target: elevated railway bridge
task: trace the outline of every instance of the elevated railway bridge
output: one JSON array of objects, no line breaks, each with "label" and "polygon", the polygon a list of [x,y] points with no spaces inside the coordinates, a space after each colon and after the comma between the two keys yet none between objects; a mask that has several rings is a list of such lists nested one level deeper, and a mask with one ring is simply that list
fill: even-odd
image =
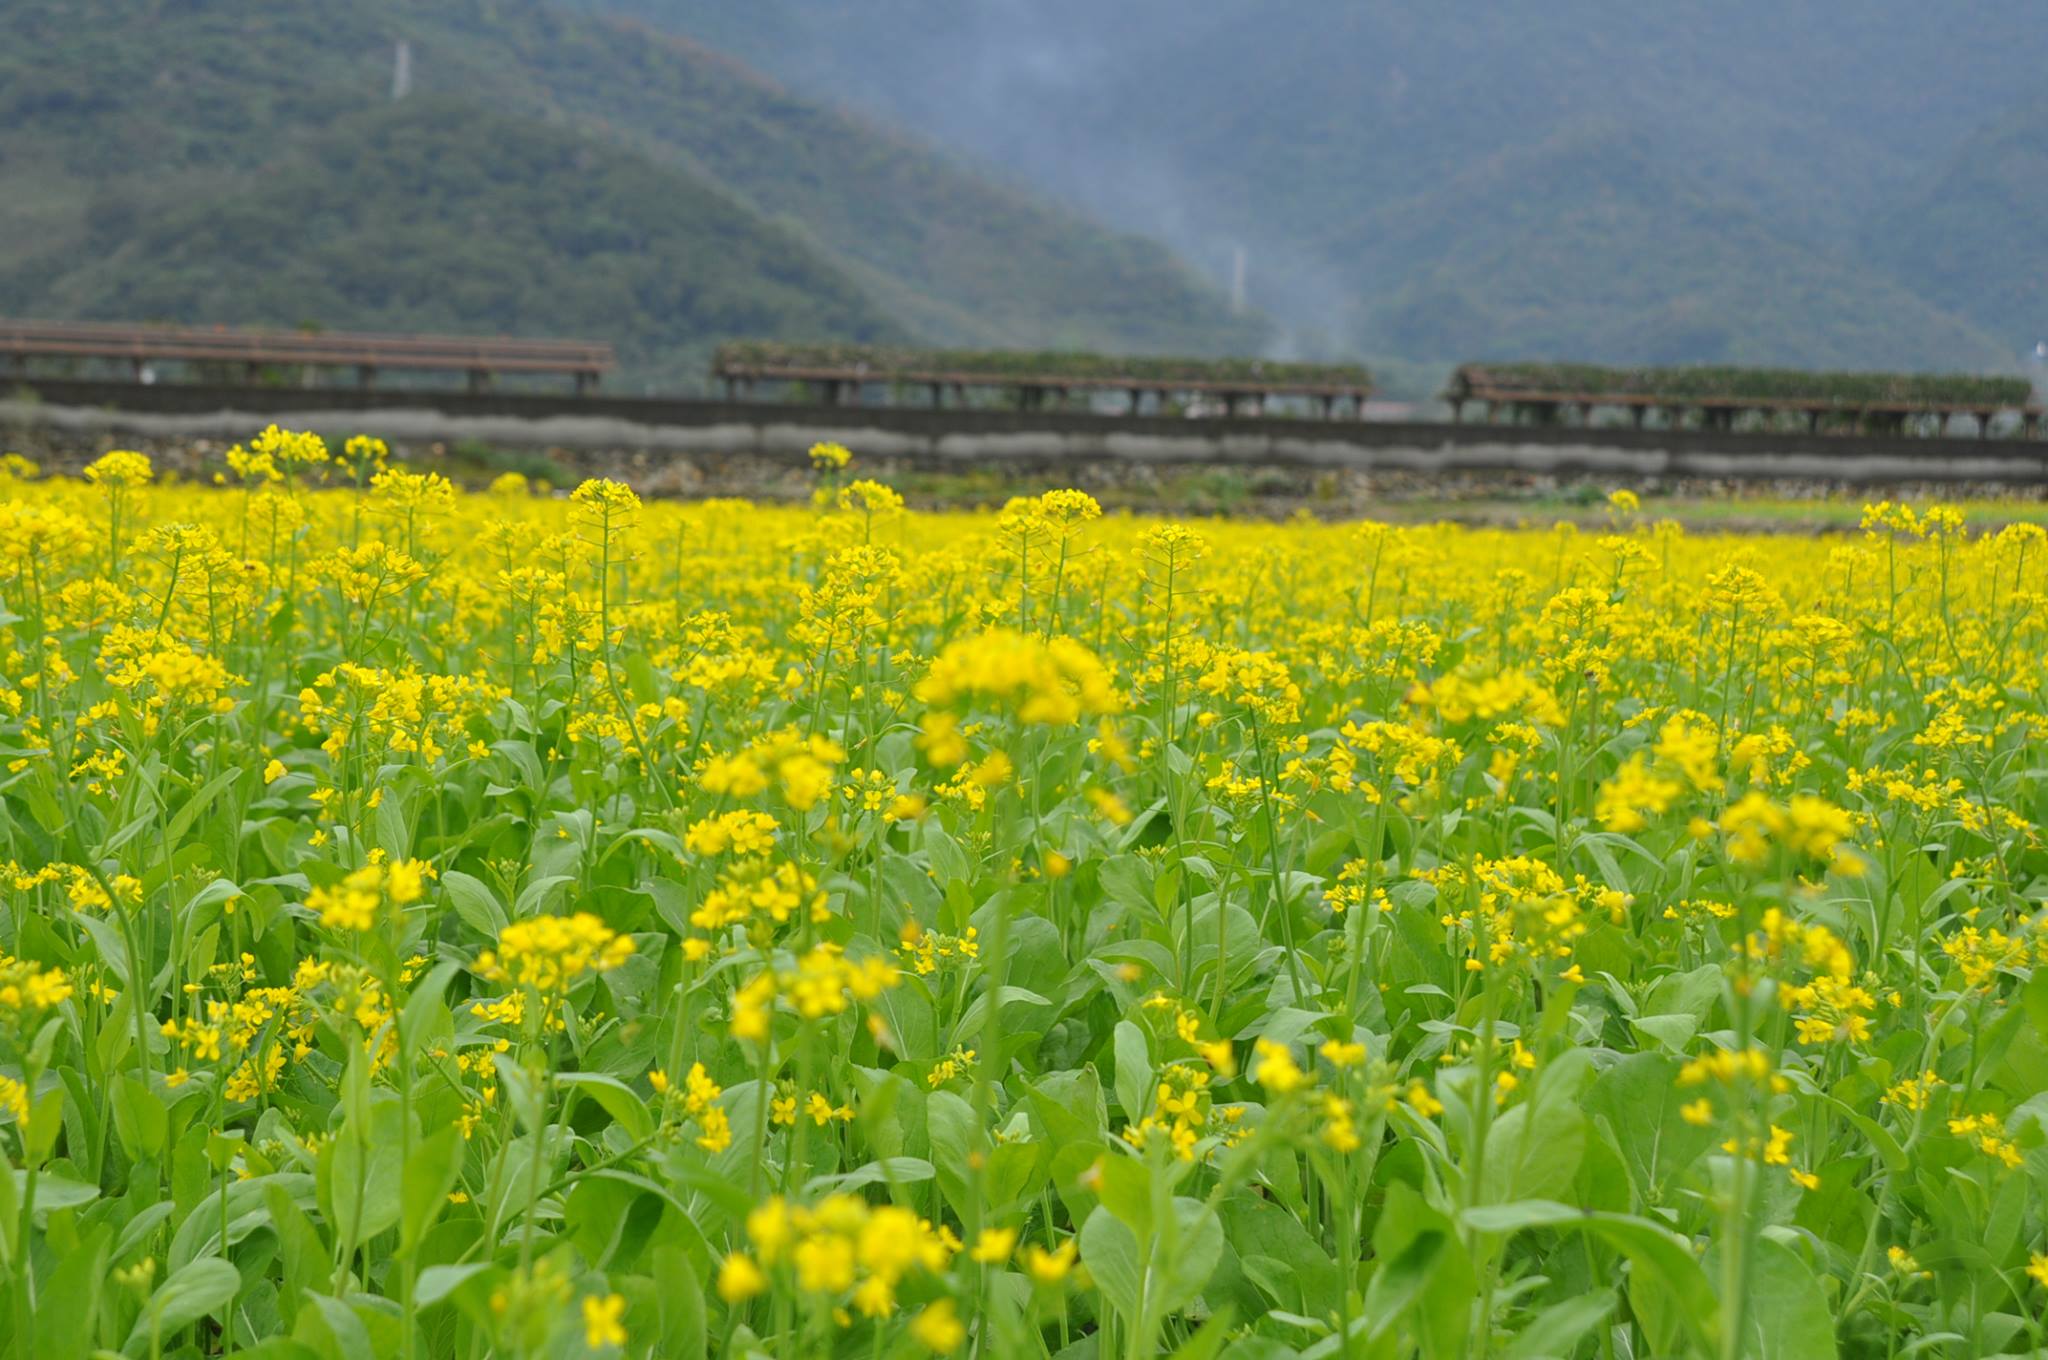
[{"label": "elevated railway bridge", "polygon": [[[1057,467],[1107,462],[1519,473],[1623,477],[1806,478],[1854,483],[1934,481],[2048,484],[2048,443],[2028,387],[2008,379],[1911,379],[1826,374],[1828,390],[1783,392],[1799,376],[1646,369],[1600,386],[1598,369],[1560,375],[1457,372],[1445,395],[1450,421],[1364,419],[1371,378],[1358,368],[1203,361],[910,353],[907,363],[859,353],[746,354],[746,367],[728,349],[712,371],[729,398],[619,396],[597,386],[614,361],[608,346],[579,342],[239,332],[63,335],[64,342],[98,349],[37,350],[61,332],[0,321],[0,428],[41,423],[82,430],[238,441],[269,420],[339,434],[363,432],[414,444],[470,438],[506,446],[628,449],[651,456],[803,458],[811,442],[839,439],[866,454],[937,467]],[[498,374],[543,375],[557,390],[496,384]],[[409,368],[412,385],[387,384],[381,375]],[[142,366],[159,366],[154,383],[137,380]],[[283,365],[298,385],[274,380]]]}]

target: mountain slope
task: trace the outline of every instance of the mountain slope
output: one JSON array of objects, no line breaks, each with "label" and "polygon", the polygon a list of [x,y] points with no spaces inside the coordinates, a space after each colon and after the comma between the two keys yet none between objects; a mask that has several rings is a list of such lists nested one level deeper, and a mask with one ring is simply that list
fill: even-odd
[{"label": "mountain slope", "polygon": [[2048,339],[2048,96],[2021,106],[1968,136],[1943,160],[1944,172],[1878,222],[1871,235],[1871,251],[1902,276],[1918,280],[1927,295],[1946,307],[1978,317],[2002,339],[2016,347],[2029,347]]},{"label": "mountain slope", "polygon": [[[356,0],[338,7],[302,0],[15,0],[0,24],[0,257],[1,307],[35,312],[166,294],[141,243],[167,241],[142,225],[192,219],[169,265],[194,271],[209,237],[197,223],[209,198],[260,201],[265,177],[284,174],[308,188],[308,155],[344,172],[313,197],[323,207],[348,201],[376,159],[344,153],[335,138],[370,128],[356,118],[388,102],[395,43],[411,45],[415,101],[447,96],[504,125],[470,125],[491,152],[489,174],[436,178],[473,196],[440,204],[445,224],[465,220],[479,256],[497,258],[504,279],[569,278],[559,240],[514,228],[541,191],[575,194],[577,177],[521,163],[516,144],[542,123],[577,137],[617,189],[643,178],[649,199],[697,205],[679,219],[687,241],[630,212],[626,191],[605,198],[645,260],[625,271],[645,280],[688,267],[690,305],[725,291],[757,298],[751,325],[761,333],[806,338],[859,333],[996,344],[1233,350],[1258,343],[1259,323],[1239,316],[1157,245],[1107,231],[907,140],[800,97],[704,48],[624,22],[555,11],[533,0]],[[682,326],[715,343],[742,314],[725,303],[676,314],[677,297],[635,284],[618,326],[645,336]],[[356,307],[370,283],[346,277],[305,294],[344,309],[320,322],[347,326],[387,312]],[[497,296],[477,314],[559,332],[563,315]],[[363,234],[326,247],[325,267],[387,261]],[[721,280],[712,243],[744,239],[740,268]],[[106,260],[81,261],[69,244],[89,236]],[[308,320],[301,306],[271,321]]]},{"label": "mountain slope", "polygon": [[1353,329],[1371,349],[1395,353],[1506,359],[1530,355],[1571,356],[1612,363],[1731,363],[1843,368],[1997,368],[2008,354],[1975,330],[1889,281],[1786,240],[1755,212],[1697,191],[1656,164],[1637,136],[1607,127],[1563,132],[1544,145],[1494,156],[1353,229],[1369,241],[1330,236],[1328,249],[1378,261],[1399,283],[1391,295],[1368,306]]},{"label": "mountain slope", "polygon": [[[1667,272],[1676,261],[1702,292],[1663,298],[1625,287],[1578,310],[1568,339],[1580,353],[1635,340],[1643,302],[1709,306],[1726,319],[1726,342],[1876,363],[1900,348],[1868,323],[1872,303],[1933,288],[1933,280],[1865,251],[1864,224],[1920,192],[1964,134],[2038,91],[2048,31],[2033,0],[1984,0],[1963,21],[1913,0],[1872,0],[1849,14],[1831,0],[1684,0],[1648,7],[1617,0],[1564,0],[1536,7],[1495,0],[1445,9],[1375,0],[1316,6],[1281,0],[1189,6],[1174,0],[992,0],[936,6],[920,0],[612,0],[719,43],[785,78],[919,127],[930,128],[1111,219],[1171,241],[1201,267],[1222,270],[1237,245],[1249,250],[1252,300],[1295,326],[1374,346],[1384,333],[1343,328],[1421,287],[1472,236],[1527,243],[1530,257],[1587,258],[1586,213],[1529,191],[1461,200],[1466,217],[1435,217],[1437,244],[1411,256],[1381,242],[1436,205],[1445,181],[1614,126],[1632,130],[1643,157],[1613,166],[1599,193],[1639,198],[1632,176],[1644,163],[1686,192],[1691,208],[1639,215],[1645,236],[1615,226],[1598,241],[1622,277]],[[1937,320],[1919,306],[1901,324],[1958,346],[1924,351],[1940,367],[2010,350],[1986,333],[1994,315],[1956,294]],[[1778,262],[1754,270],[1715,236],[1724,219]],[[1807,283],[1800,313],[1771,304],[1790,267]],[[1600,278],[1583,271],[1571,291],[1594,294]]]},{"label": "mountain slope", "polygon": [[799,238],[761,220],[698,181],[582,135],[441,95],[347,113],[327,131],[202,199],[109,223],[0,277],[0,306],[83,317],[184,319],[232,323],[326,323],[404,331],[478,331],[608,337],[618,346],[630,380],[699,369],[708,337],[781,331],[885,337],[904,334],[856,286]]}]

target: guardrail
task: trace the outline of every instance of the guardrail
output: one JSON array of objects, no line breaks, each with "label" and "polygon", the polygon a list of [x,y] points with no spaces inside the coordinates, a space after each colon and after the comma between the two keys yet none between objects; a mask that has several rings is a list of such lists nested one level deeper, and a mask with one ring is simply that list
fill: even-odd
[{"label": "guardrail", "polygon": [[[1466,365],[1457,368],[1440,398],[1450,406],[1453,422],[1462,421],[1468,404],[1482,407],[1483,420],[1535,426],[1557,424],[1574,415],[1580,427],[1591,426],[1596,410],[1623,412],[1638,429],[1654,414],[1667,426],[1681,427],[1690,420],[1707,430],[1733,431],[1741,417],[1758,417],[1767,427],[1790,415],[1810,433],[1946,435],[1957,417],[1974,421],[1979,437],[1987,437],[2002,418],[2030,439],[2040,430],[2042,412],[2024,379],[1871,374],[1807,374],[1778,370],[1606,369],[1583,365]],[[1745,379],[1758,389],[1778,389],[1744,391]],[[1806,385],[1810,391],[1784,391]]]},{"label": "guardrail", "polygon": [[869,388],[925,390],[929,407],[966,406],[968,391],[1013,393],[1019,409],[1038,410],[1065,405],[1075,391],[1125,393],[1127,414],[1164,413],[1176,397],[1190,399],[1183,410],[1195,414],[1265,413],[1270,398],[1302,398],[1327,420],[1348,407],[1361,420],[1372,389],[1370,374],[1358,366],[1235,359],[1211,360],[1063,352],[948,351],[850,345],[785,345],[762,342],[733,342],[718,349],[711,371],[729,399],[749,398],[758,382],[809,388],[824,405],[859,405]]},{"label": "guardrail", "polygon": [[586,391],[617,364],[609,343],[573,340],[298,331],[42,321],[0,318],[0,358],[12,359],[18,369],[38,360],[102,360],[124,364],[137,379],[150,376],[154,365],[162,363],[240,367],[251,380],[264,368],[351,369],[360,386],[372,387],[381,371],[462,372],[473,390],[487,389],[494,374],[505,373],[569,375],[578,392]]}]

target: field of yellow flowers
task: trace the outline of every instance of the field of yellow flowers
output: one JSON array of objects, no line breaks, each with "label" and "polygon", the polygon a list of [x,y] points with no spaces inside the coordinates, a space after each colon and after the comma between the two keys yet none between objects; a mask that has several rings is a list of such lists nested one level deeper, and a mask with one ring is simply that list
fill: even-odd
[{"label": "field of yellow flowers", "polygon": [[1954,510],[1871,505],[1855,537],[1688,536],[1615,494],[1606,532],[1162,522],[1104,516],[1086,494],[1058,490],[981,515],[921,516],[821,445],[813,507],[648,503],[617,482],[466,493],[382,449],[272,429],[229,455],[213,485],[160,481],[141,454],[108,453],[75,479],[0,469],[0,1193],[0,1350],[11,1356],[522,1357],[1585,1358],[2039,1354],[2048,1289],[2048,936],[2042,929],[2047,538],[2036,525],[1974,535]]}]

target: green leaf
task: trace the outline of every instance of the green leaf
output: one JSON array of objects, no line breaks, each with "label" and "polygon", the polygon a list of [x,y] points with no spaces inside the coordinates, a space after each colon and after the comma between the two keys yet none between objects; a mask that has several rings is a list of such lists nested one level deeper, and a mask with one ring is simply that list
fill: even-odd
[{"label": "green leaf", "polygon": [[35,1354],[48,1360],[82,1360],[92,1349],[101,1297],[107,1276],[111,1227],[103,1224],[86,1235],[79,1245],[63,1255],[39,1286],[35,1302]]},{"label": "green leaf", "polygon": [[409,1054],[416,1052],[422,1036],[427,1032],[433,1016],[441,1004],[448,983],[462,967],[456,961],[448,960],[438,964],[414,986],[401,1013],[399,1028],[402,1050]]},{"label": "green leaf", "polygon": [[1173,1249],[1161,1270],[1157,1258],[1160,1245],[1156,1239],[1152,1247],[1158,1286],[1147,1303],[1156,1319],[1178,1311],[1196,1297],[1214,1273],[1225,1249],[1223,1229],[1215,1209],[1203,1202],[1188,1198],[1176,1198],[1173,1205],[1177,1228]]},{"label": "green leaf", "polygon": [[975,1127],[972,1109],[964,1099],[949,1090],[932,1091],[927,1102],[927,1119],[934,1165],[941,1191],[958,1213],[966,1214],[975,1179],[969,1167],[969,1156],[975,1140]]},{"label": "green leaf", "polygon": [[[38,1215],[89,1203],[100,1195],[99,1187],[44,1170],[37,1177],[31,1210]],[[26,1171],[21,1169],[12,1169],[11,1176],[15,1187],[16,1203],[21,1203],[26,1197],[25,1185]]]},{"label": "green leaf", "polygon": [[425,1309],[440,1303],[467,1280],[494,1267],[488,1262],[470,1262],[428,1267],[420,1272],[414,1294],[416,1306]]},{"label": "green leaf", "polygon": [[131,981],[129,956],[125,941],[116,926],[105,918],[87,912],[72,912],[72,919],[91,939],[100,959],[112,975],[125,982]]},{"label": "green leaf", "polygon": [[1685,1101],[1676,1084],[1680,1063],[1661,1054],[1642,1053],[1626,1056],[1595,1079],[1584,1100],[1584,1110],[1603,1126],[1620,1153],[1640,1201],[1652,1205],[1664,1204],[1669,1185],[1707,1150],[1716,1136],[1713,1130],[1688,1124],[1679,1113]]},{"label": "green leaf", "polygon": [[1171,1354],[1170,1360],[1214,1360],[1230,1337],[1236,1318],[1235,1309],[1227,1305],[1210,1316],[1197,1332]]},{"label": "green leaf", "polygon": [[942,891],[954,883],[972,886],[972,870],[965,854],[940,825],[937,819],[929,819],[922,826],[921,835],[932,877]]},{"label": "green leaf", "polygon": [[[1835,1360],[1835,1321],[1819,1282],[1798,1254],[1767,1236],[1751,1239],[1747,1274],[1750,1286],[1742,1353],[1760,1360]],[[1716,1271],[1724,1245],[1717,1242],[1707,1253],[1705,1268]]]},{"label": "green leaf", "polygon": [[1573,1049],[1553,1061],[1542,1074],[1532,1098],[1495,1119],[1487,1132],[1482,1198],[1487,1203],[1550,1197],[1565,1192],[1574,1180],[1584,1147],[1585,1119],[1576,1101],[1590,1072],[1591,1058],[1584,1050]]},{"label": "green leaf", "polygon": [[575,881],[574,876],[567,874],[538,875],[529,880],[521,891],[514,905],[512,914],[515,919],[522,919],[541,914],[549,898],[560,888]]},{"label": "green leaf", "polygon": [[[1368,1287],[1365,1311],[1373,1334],[1385,1336],[1403,1319],[1424,1355],[1450,1356],[1462,1353],[1471,1323],[1471,1302],[1477,1292],[1477,1275],[1451,1221],[1406,1183],[1396,1181],[1388,1186],[1385,1202],[1372,1236],[1374,1254],[1384,1263]],[[1390,1269],[1394,1262],[1402,1263],[1400,1271]]]},{"label": "green leaf", "polygon": [[1690,1015],[1657,1015],[1637,1017],[1630,1022],[1635,1031],[1654,1040],[1672,1054],[1681,1054],[1698,1031],[1699,1021]]},{"label": "green leaf", "polygon": [[652,1136],[654,1123],[644,1100],[616,1077],[592,1072],[571,1072],[559,1074],[556,1079],[558,1085],[590,1096],[619,1124],[634,1141],[641,1142]]},{"label": "green leaf", "polygon": [[353,1248],[398,1223],[402,1206],[401,1113],[395,1100],[381,1100],[372,1107],[368,1122],[350,1118],[320,1154],[322,1205],[345,1248]]},{"label": "green leaf", "polygon": [[466,873],[450,870],[441,874],[441,885],[458,917],[474,931],[494,943],[509,922],[509,917],[493,891],[481,881]]},{"label": "green leaf", "polygon": [[215,1256],[192,1261],[166,1278],[144,1307],[129,1336],[123,1350],[132,1357],[148,1352],[153,1334],[167,1340],[187,1326],[225,1309],[240,1288],[240,1274],[232,1264]]},{"label": "green leaf", "polygon": [[1072,1071],[1051,1073],[1035,1084],[1026,1084],[1026,1090],[1033,1114],[1054,1146],[1060,1148],[1101,1141],[1107,1133],[1107,1117],[1099,1078],[1091,1066]]},{"label": "green leaf", "polygon": [[875,1184],[902,1184],[919,1183],[935,1178],[935,1167],[927,1160],[911,1157],[894,1157],[870,1162],[852,1171],[815,1177],[805,1184],[807,1192],[816,1193],[852,1190]]},{"label": "green leaf", "polygon": [[1631,1264],[1630,1299],[1660,1355],[1679,1351],[1681,1334],[1695,1346],[1711,1354],[1718,1329],[1718,1301],[1705,1273],[1685,1242],[1655,1223],[1629,1215],[1585,1211],[1545,1200],[1468,1208],[1460,1218],[1467,1226],[1504,1235],[1534,1227],[1584,1232],[1603,1241],[1628,1258]]},{"label": "green leaf", "polygon": [[1448,1237],[1440,1231],[1428,1230],[1416,1235],[1375,1274],[1365,1300],[1365,1314],[1369,1321],[1368,1339],[1382,1337],[1420,1299],[1449,1243]]},{"label": "green leaf", "polygon": [[1507,1348],[1505,1360],[1564,1360],[1572,1355],[1580,1339],[1609,1316],[1618,1301],[1611,1290],[1601,1289],[1553,1305],[1534,1317]]},{"label": "green leaf", "polygon": [[238,767],[227,770],[213,778],[188,800],[171,819],[163,837],[166,845],[180,845],[196,819],[215,798],[239,779],[245,771]]},{"label": "green leaf", "polygon": [[341,1360],[378,1360],[376,1350],[362,1318],[344,1301],[325,1294],[309,1292],[305,1300],[310,1306],[300,1312],[300,1329],[322,1336],[328,1343],[328,1349]]},{"label": "green leaf", "polygon": [[1049,1172],[1052,1150],[1048,1144],[1032,1141],[1000,1144],[990,1151],[984,1181],[988,1204],[994,1214],[1005,1215],[1023,1207],[1039,1193]]},{"label": "green leaf", "polygon": [[705,1299],[699,1272],[693,1267],[688,1253],[675,1245],[660,1245],[653,1250],[653,1270],[659,1298],[663,1341],[658,1353],[676,1360],[700,1360],[707,1354],[708,1328]]},{"label": "green leaf", "polygon": [[402,1195],[400,1252],[409,1255],[445,1208],[462,1170],[467,1145],[458,1126],[451,1124],[415,1142],[402,1170]]},{"label": "green leaf", "polygon": [[1333,1300],[1343,1286],[1341,1271],[1295,1215],[1268,1198],[1241,1193],[1226,1198],[1217,1208],[1230,1247],[1243,1261],[1261,1255],[1284,1263],[1289,1283],[1297,1294],[1308,1301]]},{"label": "green leaf", "polygon": [[332,1267],[332,1254],[311,1217],[300,1208],[282,1183],[274,1183],[266,1187],[264,1197],[272,1229],[277,1235],[282,1272],[278,1285],[279,1305],[288,1322],[295,1320],[299,1301],[316,1280],[325,1283],[329,1280]]},{"label": "green leaf", "polygon": [[1126,1019],[1117,1023],[1114,1031],[1115,1089],[1118,1100],[1127,1121],[1134,1123],[1145,1114],[1152,1091],[1152,1068],[1147,1041],[1143,1031]]},{"label": "green leaf", "polygon": [[1105,1207],[1098,1206],[1083,1224],[1078,1237],[1080,1259],[1086,1265],[1102,1296],[1116,1311],[1127,1327],[1136,1327],[1142,1277],[1142,1260],[1137,1239],[1130,1229]]}]

